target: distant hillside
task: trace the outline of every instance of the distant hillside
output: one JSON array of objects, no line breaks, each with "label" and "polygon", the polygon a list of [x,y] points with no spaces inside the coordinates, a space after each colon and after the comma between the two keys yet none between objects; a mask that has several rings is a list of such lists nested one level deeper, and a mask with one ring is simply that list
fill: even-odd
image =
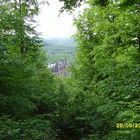
[{"label": "distant hillside", "polygon": [[75,48],[77,44],[73,39],[67,38],[53,38],[51,39],[46,39],[44,42],[46,47],[46,51],[48,56],[48,60],[51,64],[52,63],[60,61],[66,61],[66,60],[70,62],[73,60],[75,53]]},{"label": "distant hillside", "polygon": [[47,39],[45,40],[45,44],[48,45],[49,48],[49,45],[58,46],[58,47],[61,46],[71,47],[75,47],[76,45],[76,43],[73,39],[69,38],[50,38],[52,39]]}]

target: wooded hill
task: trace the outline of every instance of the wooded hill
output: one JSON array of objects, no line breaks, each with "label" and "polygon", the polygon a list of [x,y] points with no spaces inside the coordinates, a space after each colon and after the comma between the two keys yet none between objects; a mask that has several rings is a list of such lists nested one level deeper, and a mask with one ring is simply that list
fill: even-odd
[{"label": "wooded hill", "polygon": [[52,38],[50,39],[46,39],[44,42],[45,48],[47,53],[48,61],[51,63],[55,63],[61,61],[67,61],[72,62],[74,59],[75,54],[76,50],[76,45],[77,45],[75,41],[73,39],[67,38]]}]

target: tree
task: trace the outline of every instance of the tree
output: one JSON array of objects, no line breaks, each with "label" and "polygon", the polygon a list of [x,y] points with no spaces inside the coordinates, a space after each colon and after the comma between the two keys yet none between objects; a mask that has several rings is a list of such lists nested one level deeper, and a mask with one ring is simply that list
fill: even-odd
[{"label": "tree", "polygon": [[35,139],[54,139],[54,132],[52,129],[52,123],[48,120],[42,119],[42,114],[46,114],[47,110],[46,106],[44,105],[45,110],[43,110],[39,102],[45,96],[44,102],[47,102],[46,96],[51,96],[54,91],[53,86],[53,77],[47,68],[47,60],[42,48],[42,42],[37,36],[34,30],[34,25],[31,24],[34,23],[33,17],[38,13],[38,2],[34,0],[30,1],[22,0],[5,0],[0,2],[0,31],[1,35],[0,42],[0,100],[0,123],[1,127],[0,132],[0,139],[30,139],[30,138]]},{"label": "tree", "polygon": [[[111,132],[114,137],[108,135],[107,139],[114,139],[116,138],[121,139],[128,138],[125,134],[127,131],[115,131],[114,123],[122,121],[123,123],[132,122],[130,123],[138,122],[139,116],[137,111],[137,104],[139,104],[139,87],[137,86],[139,82],[139,74],[138,70],[139,64],[139,49],[138,45],[132,39],[138,36],[139,30],[139,11],[135,5],[138,1],[133,1],[133,3],[129,3],[129,1],[123,1],[111,2],[105,7],[95,4],[92,0],[88,2],[91,7],[84,12],[75,23],[78,29],[77,33],[76,38],[79,44],[78,49],[77,62],[78,66],[76,67],[75,74],[76,78],[79,79],[79,83],[83,88],[84,91],[89,92],[96,98],[92,101],[97,103],[97,112],[102,114],[102,119],[100,123],[102,123],[109,128],[108,130],[104,127],[100,126],[99,133],[103,138],[106,133],[111,134]],[[109,102],[104,105],[97,102],[96,101],[100,96]],[[137,129],[133,139],[137,139],[139,137]],[[128,131],[129,134],[129,140],[132,135],[131,131]],[[119,133],[123,133],[123,138],[119,137]],[[110,118],[105,116],[109,116],[109,114],[113,114]],[[113,133],[117,133],[115,136]]]}]

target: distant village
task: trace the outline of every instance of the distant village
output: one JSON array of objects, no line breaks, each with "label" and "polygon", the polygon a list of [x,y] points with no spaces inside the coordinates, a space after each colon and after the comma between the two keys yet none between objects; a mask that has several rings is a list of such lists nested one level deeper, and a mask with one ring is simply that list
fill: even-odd
[{"label": "distant village", "polygon": [[66,70],[67,70],[68,66],[68,61],[61,61],[54,63],[50,63],[48,64],[48,68],[51,70],[54,75],[63,76],[67,76],[67,74],[68,74]]}]

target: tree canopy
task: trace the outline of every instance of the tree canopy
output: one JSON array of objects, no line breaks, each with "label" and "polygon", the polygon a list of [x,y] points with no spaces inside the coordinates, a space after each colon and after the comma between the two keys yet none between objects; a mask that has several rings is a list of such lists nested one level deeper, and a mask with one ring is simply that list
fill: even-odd
[{"label": "tree canopy", "polygon": [[[4,0],[0,2],[0,90],[0,139],[3,140],[61,140],[139,140],[140,136],[140,60],[140,5],[138,0],[88,0],[89,7],[74,21],[77,31],[75,38],[77,41],[77,48],[75,65],[71,67],[71,77],[60,77],[53,75],[48,68],[48,64],[43,44],[43,40],[39,38],[35,28],[36,23],[33,17],[39,13],[39,2],[35,0]],[[64,3],[64,9],[71,10],[79,5],[83,0],[62,0]]]}]

